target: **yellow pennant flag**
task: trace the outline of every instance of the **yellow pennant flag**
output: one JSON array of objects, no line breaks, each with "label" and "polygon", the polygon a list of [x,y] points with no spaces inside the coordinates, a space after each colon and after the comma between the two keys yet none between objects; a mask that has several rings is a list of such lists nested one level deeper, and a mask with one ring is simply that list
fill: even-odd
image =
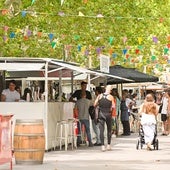
[{"label": "yellow pennant flag", "polygon": [[84,16],[84,14],[83,13],[79,11],[79,15],[78,13],[79,16]]},{"label": "yellow pennant flag", "polygon": [[65,0],[61,0],[61,7],[63,5],[64,1]]},{"label": "yellow pennant flag", "polygon": [[143,37],[138,37],[138,43],[141,44],[143,39],[141,38]]}]

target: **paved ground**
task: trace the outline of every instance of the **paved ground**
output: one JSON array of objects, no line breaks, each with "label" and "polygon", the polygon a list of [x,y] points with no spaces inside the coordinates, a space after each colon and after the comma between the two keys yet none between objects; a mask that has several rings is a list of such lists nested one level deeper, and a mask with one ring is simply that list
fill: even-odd
[{"label": "paved ground", "polygon": [[[133,134],[127,137],[123,137],[113,138],[112,143],[112,151],[101,152],[101,147],[95,147],[89,148],[86,146],[80,146],[77,150],[73,150],[69,149],[68,151],[56,151],[46,152],[44,158],[44,163],[41,165],[16,165],[13,159],[13,170],[81,170],[114,170],[112,169],[119,170],[152,170],[150,169],[158,170],[162,169],[166,170],[170,170],[170,136],[160,136],[158,133],[159,146],[159,150],[148,151],[144,148],[136,151],[136,142],[138,138],[137,134]],[[9,163],[4,165],[0,166],[0,170],[5,170],[9,169]]]}]

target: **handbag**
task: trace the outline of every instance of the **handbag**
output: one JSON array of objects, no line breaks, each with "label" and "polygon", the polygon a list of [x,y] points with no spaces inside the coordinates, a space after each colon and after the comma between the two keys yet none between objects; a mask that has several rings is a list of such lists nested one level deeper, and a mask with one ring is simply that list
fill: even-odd
[{"label": "handbag", "polygon": [[161,102],[161,105],[159,107],[158,113],[161,113],[162,111],[163,104]]},{"label": "handbag", "polygon": [[106,121],[106,117],[105,116],[99,108],[98,119],[102,119]]},{"label": "handbag", "polygon": [[96,119],[95,118],[95,107],[94,106],[90,106],[89,109],[89,114],[92,120]]}]

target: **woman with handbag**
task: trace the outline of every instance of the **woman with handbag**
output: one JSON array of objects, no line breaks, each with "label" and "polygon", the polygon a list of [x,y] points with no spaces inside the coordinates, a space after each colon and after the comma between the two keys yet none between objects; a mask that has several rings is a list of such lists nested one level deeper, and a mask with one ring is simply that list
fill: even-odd
[{"label": "woman with handbag", "polygon": [[107,130],[107,150],[111,150],[111,144],[112,126],[112,109],[115,109],[115,105],[113,96],[109,93],[111,93],[111,85],[107,85],[109,86],[106,86],[105,92],[97,96],[97,97],[94,103],[94,107],[99,107],[98,119],[100,131],[101,147],[102,151],[105,151],[104,135],[104,130],[105,124],[106,122]]}]

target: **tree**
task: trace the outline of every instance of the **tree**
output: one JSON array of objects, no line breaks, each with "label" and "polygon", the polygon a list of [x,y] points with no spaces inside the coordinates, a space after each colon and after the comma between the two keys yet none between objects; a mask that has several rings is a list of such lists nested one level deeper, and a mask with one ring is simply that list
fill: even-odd
[{"label": "tree", "polygon": [[143,71],[143,67],[147,65],[147,72],[151,74],[157,73],[159,75],[165,68],[169,61],[170,38],[169,33],[170,20],[169,19],[170,15],[167,11],[169,10],[170,0],[149,0],[137,0],[133,1],[129,0],[76,0],[66,0],[62,1],[50,0],[22,0],[7,0],[0,3],[1,12],[0,17],[2,28],[0,31],[1,39],[0,38],[1,51],[0,55],[4,57],[50,57],[70,61],[78,62],[83,66],[88,67],[88,61],[90,56],[92,59],[92,67],[96,67],[99,66],[99,54],[109,55],[111,59],[111,64],[120,64],[129,67],[135,67],[141,71]]}]

